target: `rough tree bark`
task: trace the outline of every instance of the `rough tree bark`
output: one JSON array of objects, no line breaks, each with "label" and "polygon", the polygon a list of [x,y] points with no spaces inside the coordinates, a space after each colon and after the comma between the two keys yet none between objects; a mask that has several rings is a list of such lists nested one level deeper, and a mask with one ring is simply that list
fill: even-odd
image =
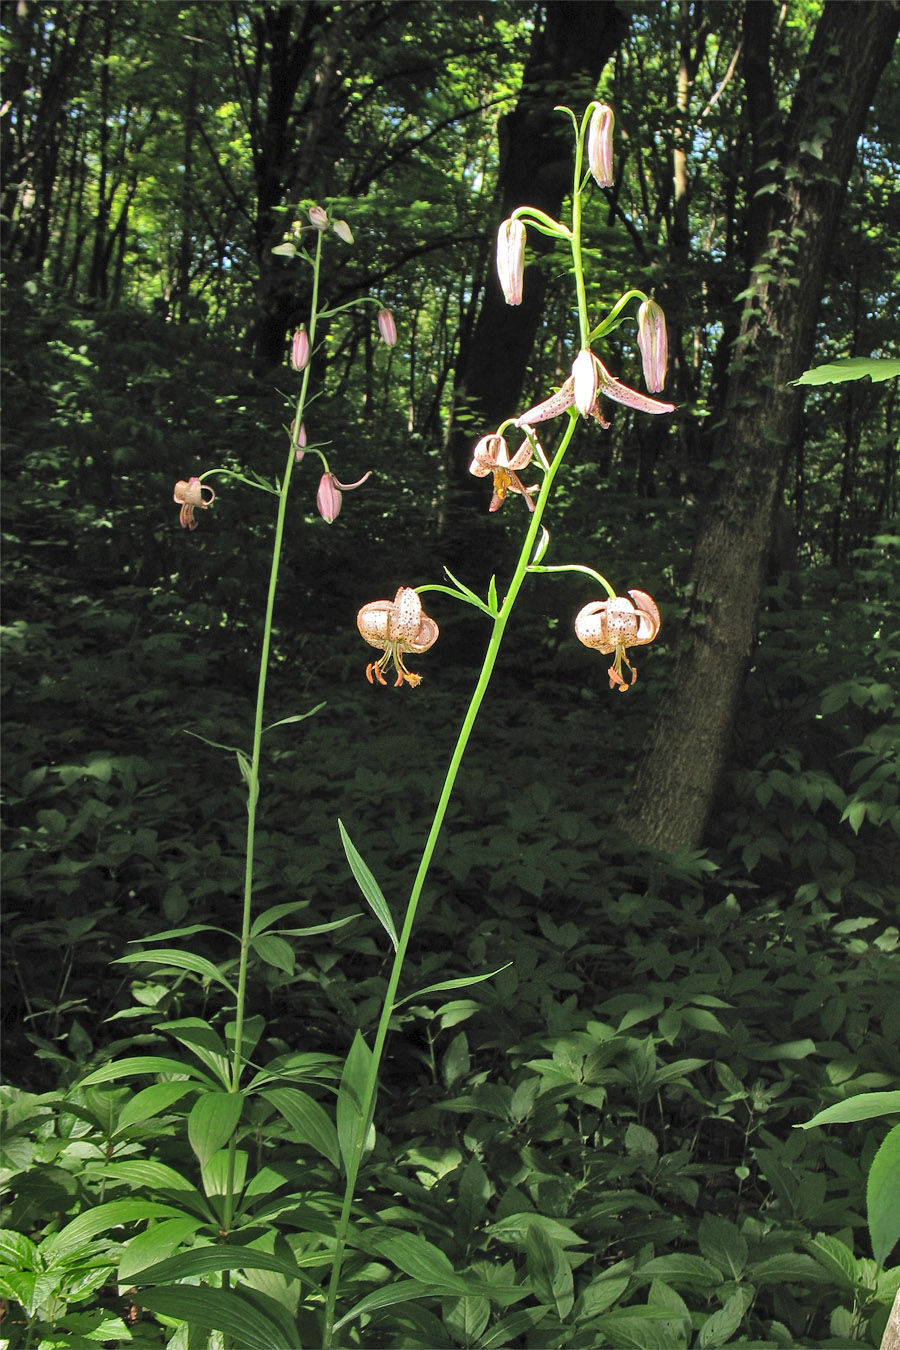
[{"label": "rough tree bark", "polygon": [[[701,844],[726,758],[740,693],[754,646],[767,556],[788,456],[798,434],[802,394],[786,385],[812,363],[815,326],[828,252],[855,152],[880,75],[889,58],[900,27],[900,6],[890,0],[830,0],[824,6],[785,126],[773,129],[774,113],[764,116],[757,131],[769,140],[765,159],[779,158],[778,192],[752,198],[747,238],[755,241],[735,352],[730,364],[723,413],[714,435],[712,460],[724,463],[704,503],[690,567],[695,596],[712,595],[701,623],[690,626],[653,734],[639,761],[631,792],[615,822],[635,839],[666,852]],[[775,108],[756,81],[769,79],[766,65],[754,60],[763,4],[747,0],[745,30],[748,106]]]},{"label": "rough tree bark", "polygon": [[[492,242],[500,221],[519,205],[533,205],[556,218],[565,195],[571,187],[572,157],[571,124],[553,108],[561,103],[572,107],[577,116],[593,96],[601,71],[626,34],[628,19],[612,0],[586,4],[579,0],[559,0],[545,7],[544,20],[538,19],[515,111],[502,120],[499,128],[500,158],[497,193],[498,211],[490,227]],[[493,268],[493,247],[481,308],[471,336],[462,342],[455,381],[454,406],[461,414],[449,438],[450,458],[457,479],[468,482],[473,420],[488,430],[513,413],[520,396],[543,305],[545,282],[538,268],[526,268],[523,303],[513,309],[506,305]],[[529,231],[528,248],[539,254],[548,250],[553,243],[535,231]]]}]

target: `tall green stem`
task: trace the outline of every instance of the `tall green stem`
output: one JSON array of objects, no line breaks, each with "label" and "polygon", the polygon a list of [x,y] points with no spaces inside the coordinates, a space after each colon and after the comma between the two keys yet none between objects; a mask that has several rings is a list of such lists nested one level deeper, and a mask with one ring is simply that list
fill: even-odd
[{"label": "tall green stem", "polygon": [[541,527],[541,521],[553,483],[577,424],[577,415],[571,412],[569,423],[543,482],[513,576],[494,624],[480,675],[472,695],[448,768],[425,846],[411,891],[390,974],[374,1042],[361,1110],[360,1124],[348,1164],[344,1199],[340,1217],[327,1299],[324,1344],[326,1350],[333,1345],[336,1301],[352,1206],[360,1166],[373,1112],[378,1073],[417,908],[466,747],[491,678],[507,623],[527,572]]},{"label": "tall green stem", "polygon": [[[256,814],[259,792],[259,777],[265,696],[271,644],[272,626],[288,497],[295,456],[295,444],[292,438],[280,492],[261,648],[252,747],[247,782],[248,802],[242,923],[230,1092],[239,1093],[243,1067],[243,1038],[252,910]],[[223,1229],[230,1230],[234,1206],[234,1183],[237,1137],[235,1132],[230,1143],[227,1181],[223,1217]],[[322,235],[318,232],[313,272],[313,288],[309,330],[310,352],[314,350],[318,308],[318,293]],[[295,424],[299,429],[307,394],[311,362],[306,363],[296,409]]]}]

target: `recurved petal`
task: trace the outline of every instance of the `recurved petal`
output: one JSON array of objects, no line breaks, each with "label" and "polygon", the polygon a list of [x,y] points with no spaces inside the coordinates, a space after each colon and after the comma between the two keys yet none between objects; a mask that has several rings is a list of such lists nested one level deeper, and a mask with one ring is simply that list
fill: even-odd
[{"label": "recurved petal", "polygon": [[372,646],[384,650],[390,641],[389,632],[393,605],[391,601],[380,600],[368,603],[359,610],[357,617],[357,626],[362,637]]},{"label": "recurved petal", "polygon": [[590,602],[582,608],[576,616],[575,625],[576,636],[584,645],[608,654],[615,649],[615,641],[610,642],[607,628],[606,613],[609,600]]},{"label": "recurved petal", "polygon": [[674,411],[675,405],[653,399],[624,385],[614,378],[599,359],[595,358],[599,374],[599,390],[607,397],[621,404],[642,412],[658,414]]},{"label": "recurved petal", "polygon": [[661,622],[659,611],[655,601],[645,592],[638,590],[629,590],[628,594],[632,599],[637,612],[639,625],[637,635],[634,641],[634,645],[642,645],[653,641],[660,631]]}]

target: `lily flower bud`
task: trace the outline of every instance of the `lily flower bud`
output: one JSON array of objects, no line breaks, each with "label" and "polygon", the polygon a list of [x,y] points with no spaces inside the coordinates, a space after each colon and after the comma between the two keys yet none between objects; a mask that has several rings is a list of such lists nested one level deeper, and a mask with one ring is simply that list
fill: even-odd
[{"label": "lily flower bud", "polygon": [[526,230],[519,219],[507,219],[501,223],[498,233],[496,259],[498,275],[507,305],[518,305],[522,303]]},{"label": "lily flower bud", "polygon": [[354,244],[354,236],[348,223],[344,220],[334,220],[331,227],[341,240],[349,245]]},{"label": "lily flower bud", "polygon": [[666,322],[662,307],[655,301],[651,299],[643,302],[638,310],[638,345],[641,353],[644,377],[648,390],[659,393],[664,387],[666,377],[668,355]]},{"label": "lily flower bud", "polygon": [[589,417],[597,402],[600,376],[597,362],[591,349],[582,349],[576,358],[572,368],[572,374],[574,381],[574,404],[583,417]]},{"label": "lily flower bud", "polygon": [[327,228],[329,222],[327,212],[323,207],[316,205],[309,209],[309,218],[311,222],[318,230],[323,231]]},{"label": "lily flower bud", "polygon": [[321,517],[330,524],[336,519],[340,511],[342,503],[342,495],[337,485],[337,481],[332,473],[326,473],[321,477],[317,493],[317,508]]},{"label": "lily flower bud", "polygon": [[589,126],[587,147],[590,172],[600,188],[613,185],[613,149],[612,142],[614,123],[614,112],[607,104],[596,104]]},{"label": "lily flower bud", "polygon": [[342,503],[342,492],[355,489],[364,483],[370,475],[372,471],[368,471],[360,480],[352,484],[344,484],[337,480],[334,474],[329,472],[322,475],[317,489],[317,508],[321,517],[329,524],[334,522],[340,512]]},{"label": "lily flower bud", "polygon": [[300,328],[293,335],[291,351],[291,365],[297,371],[303,371],[309,362],[310,352],[309,338],[305,328]]},{"label": "lily flower bud", "polygon": [[397,341],[397,335],[396,324],[392,312],[387,308],[379,310],[377,319],[379,331],[382,339],[388,347],[393,347]]},{"label": "lily flower bud", "polygon": [[300,423],[299,430],[296,429],[296,419],[290,424],[290,435],[295,448],[294,463],[300,463],[303,459],[307,442],[307,435],[304,423]]}]

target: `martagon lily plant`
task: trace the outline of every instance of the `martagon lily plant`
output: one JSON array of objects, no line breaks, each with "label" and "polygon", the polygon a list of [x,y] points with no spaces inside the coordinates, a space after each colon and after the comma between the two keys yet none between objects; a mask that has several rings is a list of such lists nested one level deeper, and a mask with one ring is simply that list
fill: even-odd
[{"label": "martagon lily plant", "polygon": [[[311,457],[322,464],[315,495],[319,515],[329,524],[337,518],[345,491],[362,487],[370,474],[346,485],[337,478],[305,422],[320,321],[339,312],[319,305],[322,246],[332,232],[346,247],[354,242],[350,225],[314,203],[275,252],[309,265],[313,279],[310,315],[291,337],[288,361],[301,382],[290,420],[286,458],[280,482],[219,467],[179,480],[173,493],[182,526],[192,531],[216,500],[207,478],[232,479],[275,496],[277,505],[251,746],[234,750],[248,793],[242,917],[236,971],[227,978],[190,951],[156,948],[151,955],[156,970],[193,971],[218,984],[234,1013],[223,1040],[208,1022],[202,1034],[174,1023],[170,1034],[183,1045],[196,1046],[205,1074],[188,1118],[188,1137],[203,1173],[207,1199],[218,1232],[199,1236],[200,1219],[194,1224],[195,1246],[143,1272],[129,1268],[128,1284],[142,1288],[141,1301],[188,1323],[203,1310],[204,1326],[230,1334],[240,1343],[275,1344],[268,1313],[255,1295],[242,1299],[240,1279],[250,1269],[275,1271],[306,1290],[306,1322],[316,1317],[322,1346],[334,1347],[344,1327],[369,1305],[340,1306],[347,1246],[391,1260],[390,1227],[382,1247],[367,1246],[352,1222],[361,1166],[373,1145],[376,1090],[388,1030],[400,997],[401,978],[418,906],[457,777],[519,593],[529,575],[573,572],[591,576],[603,594],[583,607],[575,620],[575,638],[613,659],[608,672],[611,687],[626,692],[637,676],[628,652],[655,639],[661,626],[657,605],[647,592],[633,588],[621,595],[595,568],[578,562],[549,563],[550,535],[544,520],[556,480],[582,420],[608,427],[604,412],[607,399],[641,414],[668,415],[675,406],[628,386],[611,372],[595,348],[634,312],[645,383],[656,394],[665,386],[667,359],[665,319],[658,304],[640,290],[628,290],[597,325],[589,321],[582,244],[582,210],[588,194],[613,182],[613,118],[608,105],[593,101],[579,120],[568,108],[576,145],[570,221],[563,223],[528,205],[517,208],[499,228],[495,264],[507,303],[518,306],[523,296],[528,229],[559,240],[571,253],[578,328],[573,337],[570,372],[556,391],[480,436],[472,451],[471,473],[493,484],[488,510],[498,512],[510,497],[523,499],[525,528],[518,559],[501,595],[494,577],[483,597],[447,571],[447,582],[411,586],[401,577],[394,595],[365,603],[356,615],[359,635],[379,655],[364,667],[370,685],[417,688],[422,678],[417,662],[439,639],[438,623],[423,608],[423,594],[434,592],[477,608],[491,624],[485,656],[454,747],[399,929],[378,882],[338,821],[342,846],[362,894],[384,929],[393,954],[378,1022],[370,1043],[358,1030],[343,1065],[333,1121],[318,1101],[298,1091],[289,1071],[250,1063],[260,1029],[248,1030],[247,979],[249,958],[296,902],[253,914],[255,840],[272,624],[291,477]],[[258,1246],[241,1245],[241,1233],[258,1230],[240,1212],[249,1149],[255,1127],[249,1104],[255,1095],[280,1114],[299,1142],[314,1143],[342,1172],[343,1186],[310,1214],[310,1260],[302,1274],[268,1239],[279,1232],[276,1207]],[[350,302],[377,304],[377,329],[389,350],[398,340],[395,318],[380,300]],[[432,984],[418,996],[477,983],[497,971]],[[89,1075],[81,1085],[113,1081],[123,1068],[114,1062]],[[171,1076],[174,1059],[130,1064],[129,1073],[151,1072],[150,1062]],[[211,1273],[221,1282],[205,1303],[195,1281]],[[472,1280],[467,1293],[492,1296],[495,1286]],[[290,1221],[294,1233],[307,1210],[295,1210]],[[124,957],[124,961],[148,961],[147,951]],[[241,1341],[241,1330],[252,1326],[256,1339]],[[165,932],[146,939],[151,943],[179,935]],[[183,936],[202,931],[202,925],[180,930]],[[299,723],[310,712],[283,719]]]}]

